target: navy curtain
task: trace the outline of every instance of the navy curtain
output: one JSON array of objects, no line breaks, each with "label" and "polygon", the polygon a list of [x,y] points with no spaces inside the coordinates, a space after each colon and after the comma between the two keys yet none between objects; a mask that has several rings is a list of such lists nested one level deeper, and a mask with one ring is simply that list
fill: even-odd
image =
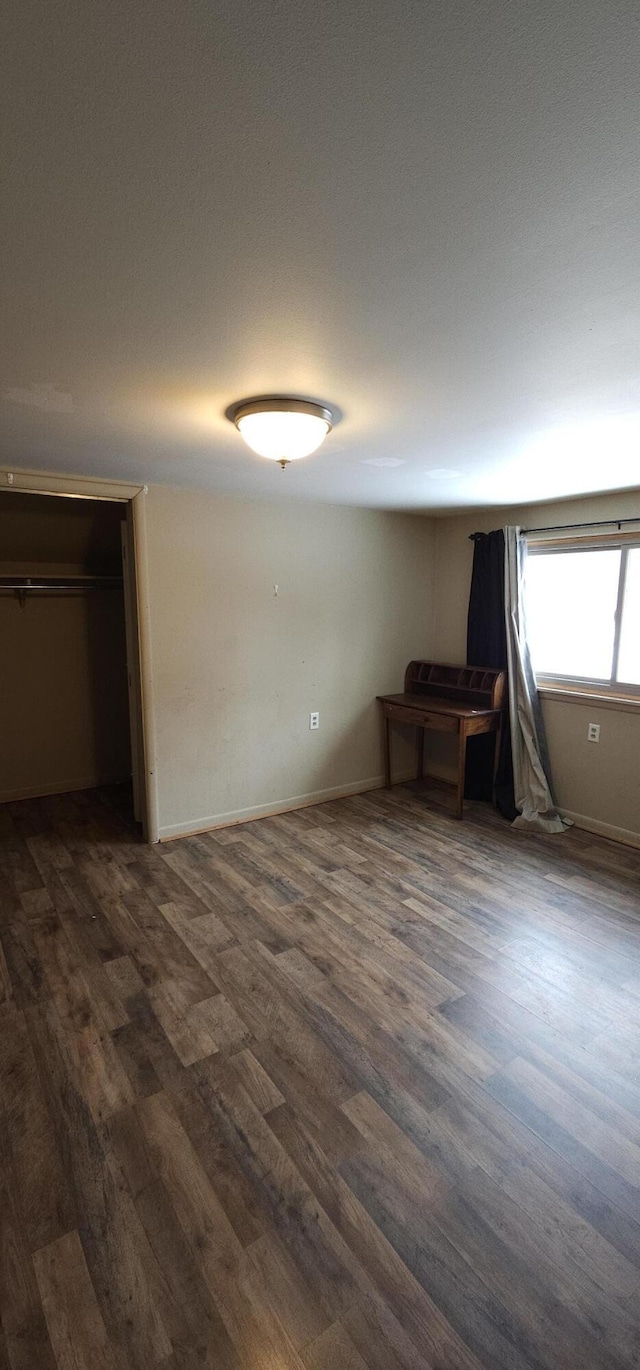
[{"label": "navy curtain", "polygon": [[[507,648],[505,618],[504,568],[505,564],[505,541],[502,529],[487,533],[474,534],[474,554],[467,629],[467,665],[507,669]],[[492,800],[494,735],[481,735],[468,740],[464,796],[470,799]],[[495,792],[496,804],[500,812],[511,821],[517,816],[514,793],[509,711],[505,709]]]}]

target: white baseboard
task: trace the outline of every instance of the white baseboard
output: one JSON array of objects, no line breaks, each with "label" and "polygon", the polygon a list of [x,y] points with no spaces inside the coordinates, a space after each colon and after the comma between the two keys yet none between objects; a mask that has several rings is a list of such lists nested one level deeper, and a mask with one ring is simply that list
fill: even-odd
[{"label": "white baseboard", "polygon": [[[159,826],[159,842],[168,841],[178,837],[195,835],[215,829],[242,823],[323,803],[333,799],[337,799],[382,788],[384,784],[384,776],[375,776],[370,778],[309,793],[304,795],[198,819],[192,819],[182,823]],[[393,776],[393,783],[398,784],[414,778],[412,773]]]},{"label": "white baseboard", "polygon": [[38,785],[7,790],[0,790],[0,803],[8,803],[33,798],[40,798],[121,783],[131,777],[124,777],[120,775],[103,778],[94,776],[49,783],[45,785]]},{"label": "white baseboard", "polygon": [[[617,827],[566,809],[560,809],[562,815],[571,820],[576,827],[616,842],[636,848],[640,848],[640,833],[635,831]],[[455,773],[445,766],[436,763],[426,767],[426,773],[440,780],[455,784],[456,780]]]},{"label": "white baseboard", "polygon": [[640,848],[640,833],[605,823],[563,808],[560,811],[563,816],[571,820],[576,827],[594,834],[631,847]]}]

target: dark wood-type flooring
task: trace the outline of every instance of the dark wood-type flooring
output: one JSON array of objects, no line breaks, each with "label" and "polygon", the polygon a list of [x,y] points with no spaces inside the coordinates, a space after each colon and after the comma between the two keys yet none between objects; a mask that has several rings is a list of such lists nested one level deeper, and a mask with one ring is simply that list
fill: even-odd
[{"label": "dark wood-type flooring", "polygon": [[516,832],[483,806],[471,807],[462,824],[407,785],[152,848],[139,844],[114,791],[23,802],[0,809],[0,987],[1,1370],[395,1370],[522,1370],[527,1367],[606,1370],[640,1365],[640,854],[578,832],[542,838]]}]

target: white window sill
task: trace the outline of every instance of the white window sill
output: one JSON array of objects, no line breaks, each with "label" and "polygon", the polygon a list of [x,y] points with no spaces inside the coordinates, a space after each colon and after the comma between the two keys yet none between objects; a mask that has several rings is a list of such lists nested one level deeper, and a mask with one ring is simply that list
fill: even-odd
[{"label": "white window sill", "polygon": [[538,692],[541,698],[583,705],[587,705],[624,712],[628,712],[640,714],[640,696],[631,696],[615,695],[611,693],[600,693],[596,690],[583,689],[555,684],[553,686],[540,683],[538,687]]}]

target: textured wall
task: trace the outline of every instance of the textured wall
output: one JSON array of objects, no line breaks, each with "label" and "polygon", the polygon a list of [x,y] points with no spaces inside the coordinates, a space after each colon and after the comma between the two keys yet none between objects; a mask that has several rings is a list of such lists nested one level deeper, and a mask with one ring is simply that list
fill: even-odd
[{"label": "textured wall", "polygon": [[[405,666],[412,656],[428,654],[431,639],[433,548],[432,523],[424,518],[324,506],[294,507],[151,487],[147,505],[153,670],[158,752],[158,784],[161,833],[213,824],[301,798],[373,783],[381,776],[380,729],[375,694],[401,688]],[[320,730],[309,731],[309,711],[320,711]],[[398,748],[398,769],[405,767],[409,757]]]}]

